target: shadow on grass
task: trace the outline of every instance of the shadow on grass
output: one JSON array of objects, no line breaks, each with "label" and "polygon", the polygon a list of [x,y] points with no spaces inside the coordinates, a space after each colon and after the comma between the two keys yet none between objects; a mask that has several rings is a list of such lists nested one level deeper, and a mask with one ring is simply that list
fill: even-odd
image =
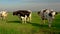
[{"label": "shadow on grass", "polygon": [[34,23],[30,23],[30,22],[28,23],[33,25],[31,26],[42,27],[48,27],[48,25],[40,24]]},{"label": "shadow on grass", "polygon": [[22,23],[19,21],[7,21],[7,23]]},{"label": "shadow on grass", "polygon": [[[57,32],[60,33],[60,30],[57,30],[57,29],[60,29],[60,27],[57,25],[55,26],[56,28],[49,28],[48,25],[45,25],[45,24],[29,23],[29,24],[32,24],[32,26],[35,26],[37,27],[40,28],[40,31],[43,31],[43,32],[48,32],[48,33],[56,33]],[[54,27],[52,26],[52,27]],[[54,29],[56,29],[54,30]],[[55,30],[56,30],[56,31]]]}]

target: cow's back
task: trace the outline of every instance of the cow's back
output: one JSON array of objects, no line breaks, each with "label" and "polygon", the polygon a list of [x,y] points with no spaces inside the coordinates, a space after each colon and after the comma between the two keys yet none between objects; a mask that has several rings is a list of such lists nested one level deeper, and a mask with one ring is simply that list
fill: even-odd
[{"label": "cow's back", "polygon": [[30,12],[26,10],[19,10],[15,12],[18,14],[16,15],[20,14],[20,16],[24,16],[24,18],[26,14],[28,18],[28,15],[29,17]]}]

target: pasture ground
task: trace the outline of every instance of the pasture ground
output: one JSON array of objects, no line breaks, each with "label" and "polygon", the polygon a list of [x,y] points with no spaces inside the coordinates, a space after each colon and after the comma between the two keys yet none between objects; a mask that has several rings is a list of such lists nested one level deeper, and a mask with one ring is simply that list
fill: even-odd
[{"label": "pasture ground", "polygon": [[0,34],[60,34],[60,14],[56,15],[55,19],[52,24],[52,27],[50,29],[48,26],[47,20],[45,24],[41,25],[41,23],[42,23],[40,19],[42,19],[36,14],[38,13],[34,12],[32,14],[32,19],[31,23],[21,24],[21,22],[17,16],[13,16],[12,13],[9,13],[6,21],[4,19],[3,22],[0,18]]}]

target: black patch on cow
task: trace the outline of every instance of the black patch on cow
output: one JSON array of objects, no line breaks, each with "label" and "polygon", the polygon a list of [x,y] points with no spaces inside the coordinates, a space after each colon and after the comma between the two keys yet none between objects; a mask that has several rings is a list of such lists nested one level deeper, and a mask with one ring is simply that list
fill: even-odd
[{"label": "black patch on cow", "polygon": [[46,17],[44,15],[44,11],[45,13],[47,9],[43,10],[43,17]]},{"label": "black patch on cow", "polygon": [[30,12],[26,10],[19,10],[14,12],[13,11],[13,15],[16,15],[21,14],[19,15],[25,17],[25,14],[28,18],[29,16],[31,12]]},{"label": "black patch on cow", "polygon": [[49,13],[49,16],[52,17],[52,13]]},{"label": "black patch on cow", "polygon": [[46,12],[47,9],[46,9],[42,11],[44,12],[42,13]]},{"label": "black patch on cow", "polygon": [[52,10],[49,14],[50,17],[52,17],[52,15],[53,11]]}]

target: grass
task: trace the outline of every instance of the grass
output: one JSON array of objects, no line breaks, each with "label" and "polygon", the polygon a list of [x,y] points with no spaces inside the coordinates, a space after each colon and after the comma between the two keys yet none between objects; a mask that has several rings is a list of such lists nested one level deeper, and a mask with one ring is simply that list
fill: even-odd
[{"label": "grass", "polygon": [[8,18],[7,16],[7,21],[4,21],[0,20],[0,34],[52,34],[50,33],[55,34],[53,33],[58,34],[60,33],[60,14],[56,15],[56,17],[52,24],[52,27],[50,28],[48,28],[48,23],[41,25],[41,19],[40,21],[41,18],[36,14],[38,13],[34,12],[32,14],[32,22],[31,23],[21,24],[21,22],[17,16],[13,16],[12,13],[9,13]]}]

